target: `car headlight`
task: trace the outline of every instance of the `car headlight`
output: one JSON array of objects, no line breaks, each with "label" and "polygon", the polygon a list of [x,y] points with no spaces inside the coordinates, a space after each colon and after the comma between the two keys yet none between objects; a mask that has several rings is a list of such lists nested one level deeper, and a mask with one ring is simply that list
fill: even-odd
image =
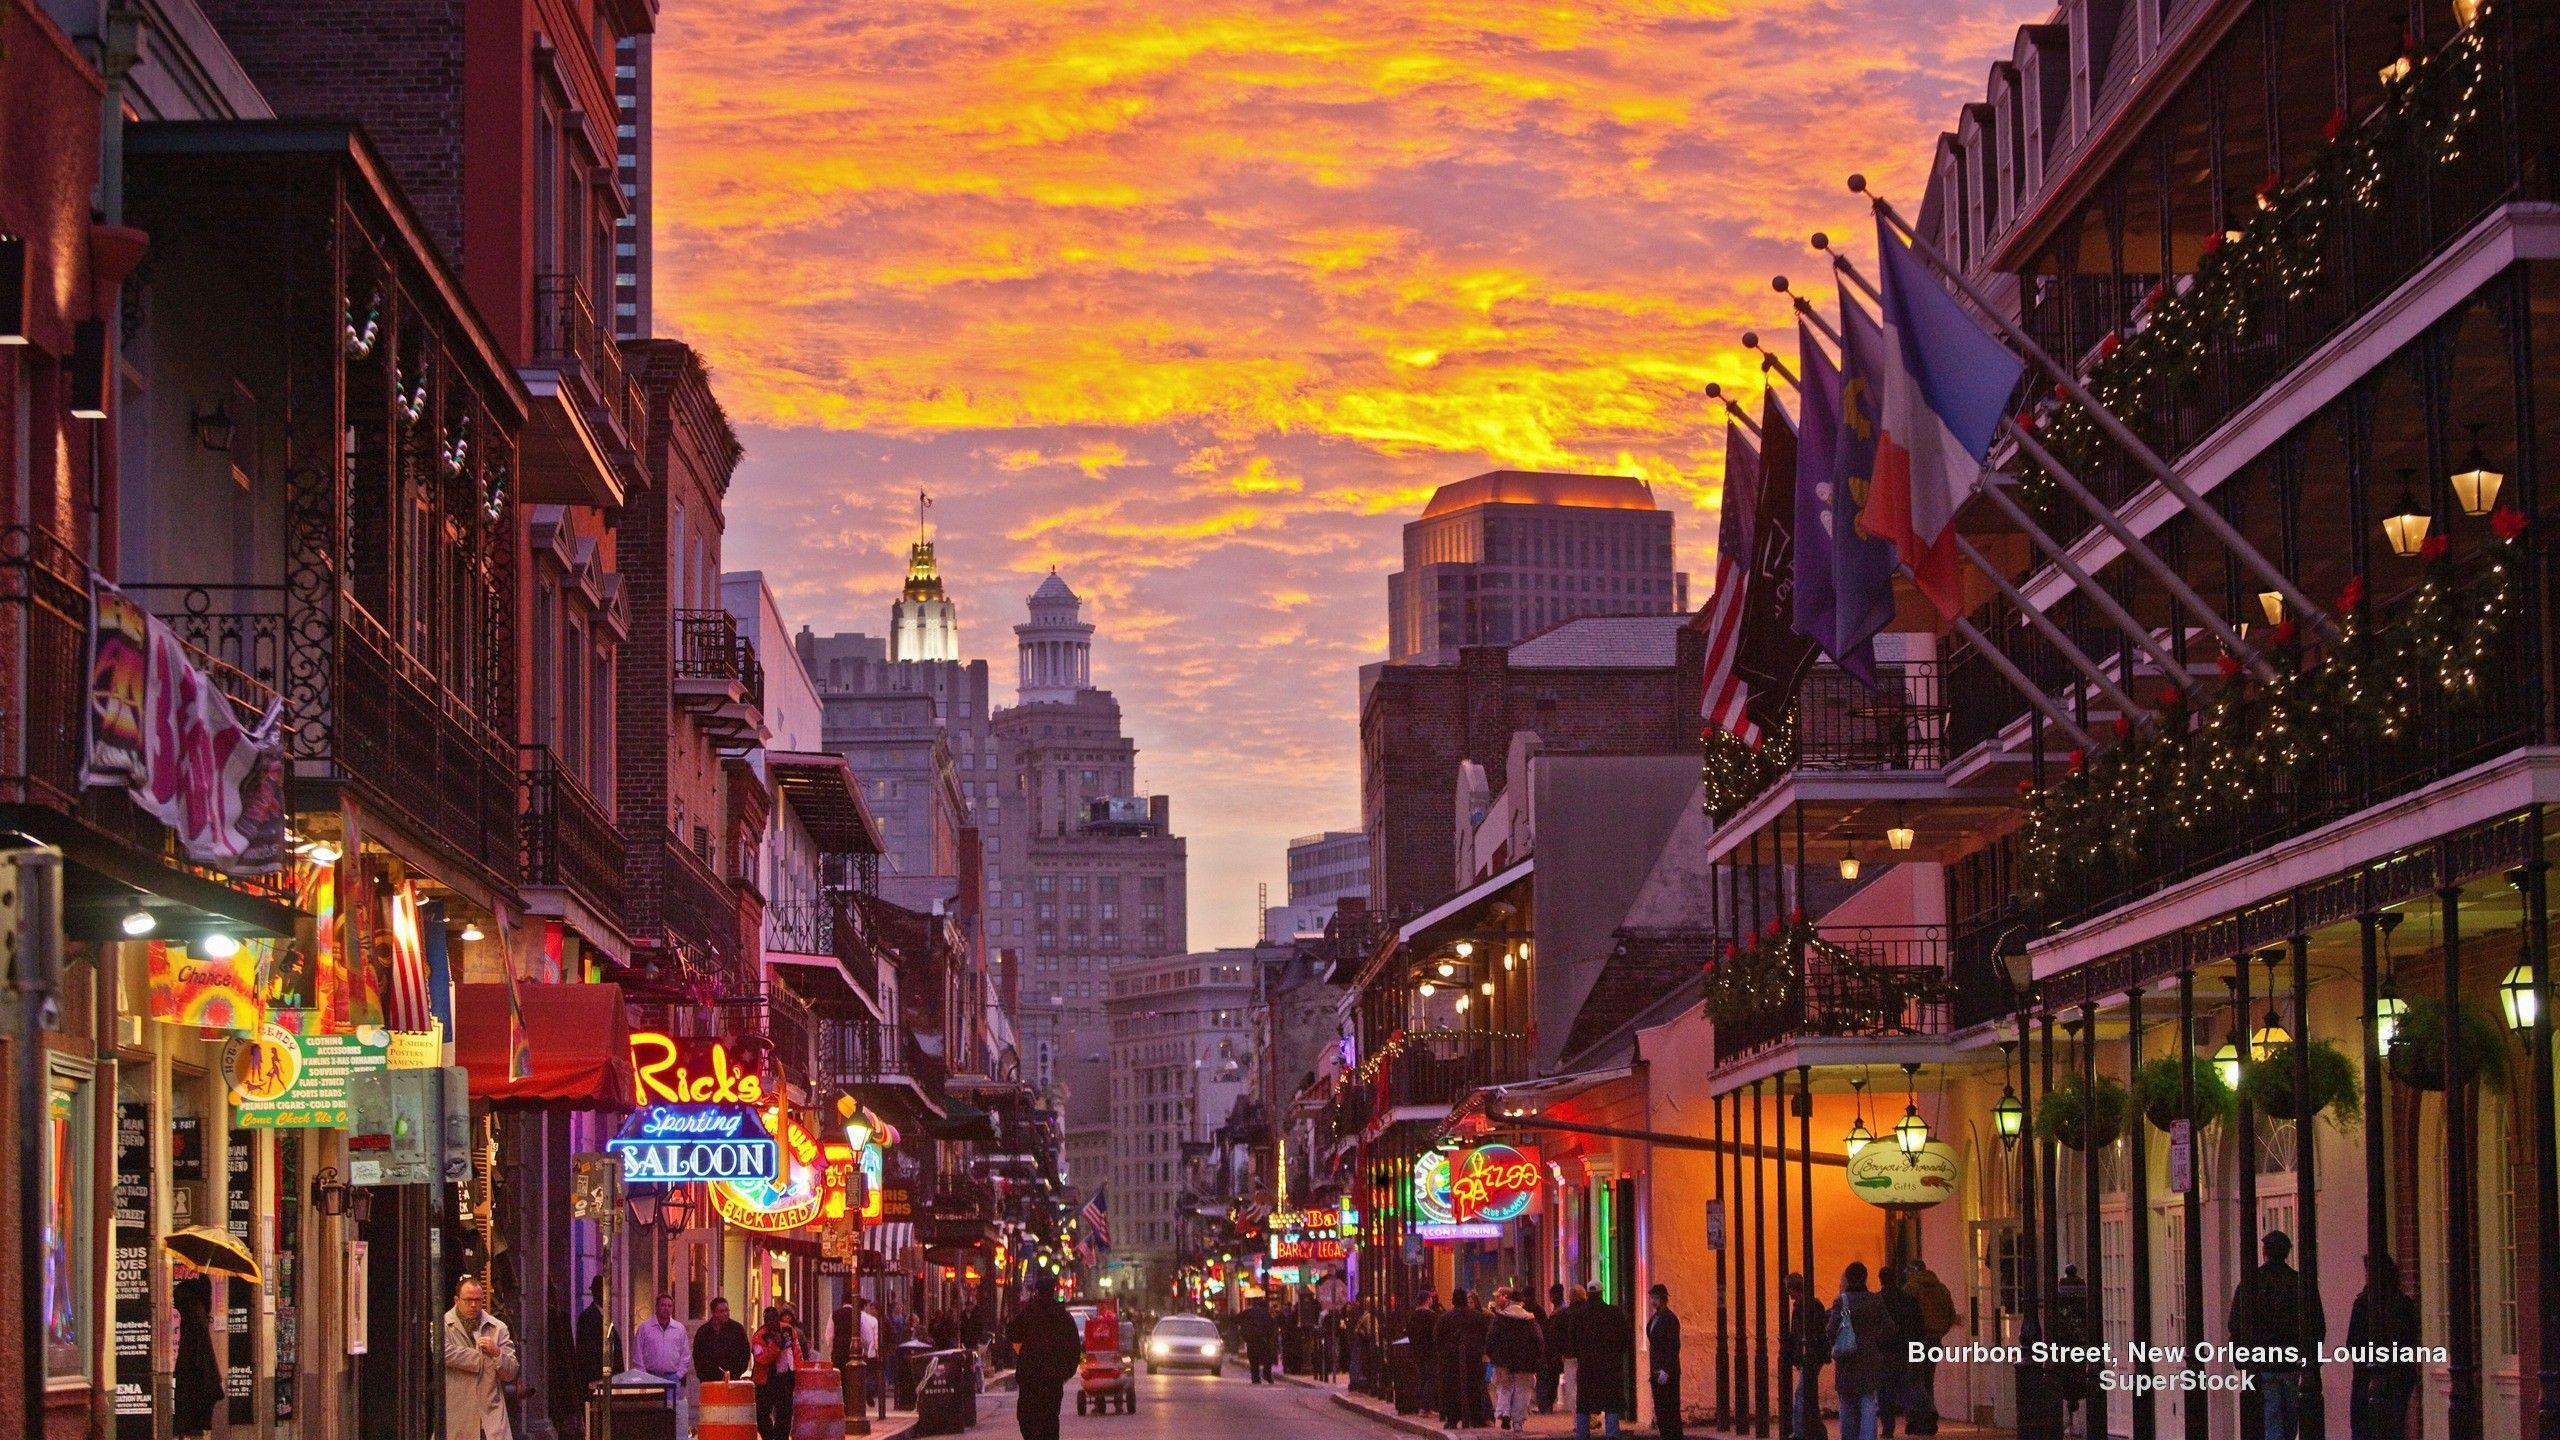
[{"label": "car headlight", "polygon": [[1169,1354],[1169,1346],[1163,1339],[1157,1339],[1150,1342],[1149,1353],[1152,1358],[1163,1359]]},{"label": "car headlight", "polygon": [[1222,1343],[1214,1339],[1205,1343],[1203,1350],[1204,1355],[1213,1358],[1221,1354],[1222,1350]]}]

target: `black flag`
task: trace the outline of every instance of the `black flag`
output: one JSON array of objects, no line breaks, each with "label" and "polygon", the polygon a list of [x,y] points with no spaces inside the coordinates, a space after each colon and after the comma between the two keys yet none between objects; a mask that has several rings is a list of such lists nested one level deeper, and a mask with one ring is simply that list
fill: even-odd
[{"label": "black flag", "polygon": [[1764,394],[1759,495],[1756,514],[1752,563],[1735,672],[1749,687],[1748,713],[1763,734],[1776,734],[1816,656],[1812,643],[1793,628],[1794,534],[1798,447],[1795,428],[1772,394]]}]

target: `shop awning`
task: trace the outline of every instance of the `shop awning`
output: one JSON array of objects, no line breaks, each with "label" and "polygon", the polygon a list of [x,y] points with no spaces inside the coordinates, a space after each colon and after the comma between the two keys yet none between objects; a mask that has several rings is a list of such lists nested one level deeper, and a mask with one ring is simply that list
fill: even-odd
[{"label": "shop awning", "polygon": [[939,1119],[927,1121],[923,1128],[926,1135],[936,1140],[994,1142],[996,1138],[992,1118],[987,1111],[958,1096],[946,1094],[944,1100],[945,1114]]},{"label": "shop awning", "polygon": [[530,1071],[522,1077],[510,1079],[508,987],[503,984],[464,984],[457,987],[456,1048],[458,1061],[469,1071],[471,1099],[502,1105],[547,1105],[578,1110],[629,1109],[633,1096],[622,988],[613,984],[522,984],[517,985],[530,1052]]}]

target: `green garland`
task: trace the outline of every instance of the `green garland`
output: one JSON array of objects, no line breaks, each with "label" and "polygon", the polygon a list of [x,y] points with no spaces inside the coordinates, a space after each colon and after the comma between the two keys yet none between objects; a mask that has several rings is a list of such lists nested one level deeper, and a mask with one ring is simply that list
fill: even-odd
[{"label": "green garland", "polygon": [[1724,957],[1707,968],[1703,1001],[1711,1018],[1721,1026],[1741,1026],[1787,1015],[1800,1004],[1807,967],[1818,960],[1825,971],[1844,978],[1843,995],[1859,997],[1860,1013],[1832,1009],[1820,1017],[1824,1022],[1881,1030],[1913,999],[1929,998],[1943,983],[1898,967],[1875,966],[1860,960],[1852,951],[1818,934],[1811,923],[1798,915],[1772,925],[1748,943],[1729,943]]},{"label": "green garland", "polygon": [[2503,509],[2494,517],[2501,540],[2478,556],[2476,577],[2466,585],[2440,536],[2428,542],[2425,577],[2390,624],[2370,625],[2360,581],[2351,581],[2337,608],[2341,638],[2317,656],[2306,657],[2289,626],[2275,627],[2276,644],[2264,652],[2276,673],[2270,681],[2254,681],[2225,658],[2226,682],[2197,715],[2172,691],[2154,721],[2137,729],[2118,721],[2117,743],[2093,756],[2074,750],[2069,774],[2042,790],[2026,790],[2018,889],[2026,903],[2042,905],[2086,868],[2110,859],[2132,864],[2219,820],[2257,808],[2351,746],[2403,740],[2432,694],[2461,711],[2482,704],[2516,597],[2523,520]]},{"label": "green garland", "polygon": [[1708,814],[1720,821],[1741,808],[1794,766],[1796,758],[1795,738],[1796,712],[1792,707],[1758,749],[1728,732],[1709,724],[1701,731],[1703,804]]},{"label": "green garland", "polygon": [[[2384,102],[2372,116],[2350,127],[2343,110],[2332,115],[2321,147],[2293,182],[2270,176],[2257,192],[2257,210],[2220,237],[2209,237],[2191,278],[2153,289],[2130,328],[2100,340],[2086,376],[2087,388],[2106,408],[2155,445],[2162,439],[2149,417],[2167,411],[2200,381],[2214,339],[2247,341],[2264,299],[2272,292],[2299,303],[2329,282],[2320,260],[2332,227],[2346,208],[2375,213],[2383,206],[2395,156],[2426,157],[2448,164],[2462,156],[2464,138],[2484,114],[2489,2],[2482,4],[2482,17],[2433,54],[2405,53],[2406,74],[2386,86]],[[2066,467],[2085,476],[2097,465],[2108,442],[2093,416],[2057,390],[2019,418]],[[2068,525],[2067,501],[2049,475],[2022,455],[2016,460],[2025,499],[2049,525]]]}]

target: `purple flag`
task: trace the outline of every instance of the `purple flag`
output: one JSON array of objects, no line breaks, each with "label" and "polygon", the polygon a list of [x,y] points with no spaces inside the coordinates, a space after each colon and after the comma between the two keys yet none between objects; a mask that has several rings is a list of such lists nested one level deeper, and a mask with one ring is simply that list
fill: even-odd
[{"label": "purple flag", "polygon": [[1858,528],[1857,518],[1868,497],[1875,464],[1879,413],[1879,374],[1884,338],[1878,323],[1845,294],[1841,298],[1843,347],[1838,428],[1827,482],[1833,574],[1833,654],[1846,669],[1874,687],[1873,637],[1890,625],[1894,615],[1893,583],[1897,557],[1892,541],[1871,536]]}]

